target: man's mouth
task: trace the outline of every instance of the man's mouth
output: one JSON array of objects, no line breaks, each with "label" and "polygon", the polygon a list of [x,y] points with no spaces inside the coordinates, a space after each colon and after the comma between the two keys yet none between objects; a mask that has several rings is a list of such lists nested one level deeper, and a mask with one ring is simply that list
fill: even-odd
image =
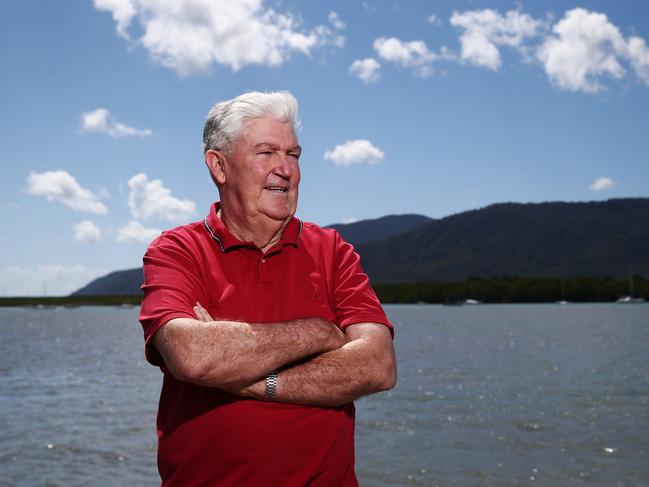
[{"label": "man's mouth", "polygon": [[263,188],[265,189],[273,192],[280,193],[285,193],[289,190],[287,188],[276,186],[270,186],[268,187]]}]

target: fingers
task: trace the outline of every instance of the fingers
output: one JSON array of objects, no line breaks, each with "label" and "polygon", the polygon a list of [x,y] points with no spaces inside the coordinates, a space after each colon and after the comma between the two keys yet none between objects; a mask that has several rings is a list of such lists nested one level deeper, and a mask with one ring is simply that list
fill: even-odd
[{"label": "fingers", "polygon": [[206,321],[211,321],[210,315],[206,313],[204,309],[198,308],[200,307],[196,306],[193,309],[195,315],[198,320],[208,322]]},{"label": "fingers", "polygon": [[193,310],[197,319],[201,321],[213,321],[212,317],[210,315],[202,306],[199,302],[196,302],[196,306],[194,306]]}]

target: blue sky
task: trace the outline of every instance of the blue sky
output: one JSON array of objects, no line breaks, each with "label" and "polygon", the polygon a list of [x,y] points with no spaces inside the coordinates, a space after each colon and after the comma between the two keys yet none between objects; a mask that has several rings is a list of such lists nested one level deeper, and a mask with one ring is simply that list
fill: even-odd
[{"label": "blue sky", "polygon": [[409,1],[185,0],[68,0],[64,2],[9,0],[0,2],[0,163],[2,167],[0,210],[4,228],[0,235],[0,295],[62,295],[109,271],[139,266],[148,241],[161,230],[202,218],[218,195],[202,162],[201,137],[205,114],[213,103],[250,90],[291,90],[299,100],[302,178],[298,216],[323,225],[404,213],[418,213],[437,218],[498,202],[584,201],[649,195],[649,3],[644,1]]}]

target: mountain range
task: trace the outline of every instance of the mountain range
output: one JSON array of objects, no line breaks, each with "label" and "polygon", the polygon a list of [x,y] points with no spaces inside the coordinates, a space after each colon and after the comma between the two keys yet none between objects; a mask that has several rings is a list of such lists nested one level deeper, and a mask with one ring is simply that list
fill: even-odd
[{"label": "mountain range", "polygon": [[[395,215],[352,223],[330,225],[356,247],[365,270],[374,284],[409,282],[458,281],[473,277],[515,276],[522,277],[625,277],[632,273],[649,277],[649,198],[629,198],[594,202],[500,203],[438,219],[415,214]],[[112,272],[96,279],[72,295],[134,295],[140,293],[139,286],[142,280],[142,268]]]}]

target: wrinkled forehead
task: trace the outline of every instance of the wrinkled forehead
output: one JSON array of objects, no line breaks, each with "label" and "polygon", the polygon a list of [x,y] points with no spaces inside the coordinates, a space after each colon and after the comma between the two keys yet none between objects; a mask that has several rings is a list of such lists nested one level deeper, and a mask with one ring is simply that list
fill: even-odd
[{"label": "wrinkled forehead", "polygon": [[252,143],[254,145],[262,143],[273,144],[278,144],[283,146],[298,145],[298,141],[294,126],[290,120],[283,120],[271,115],[244,119],[239,133],[239,137],[233,142],[236,144],[242,142]]}]

